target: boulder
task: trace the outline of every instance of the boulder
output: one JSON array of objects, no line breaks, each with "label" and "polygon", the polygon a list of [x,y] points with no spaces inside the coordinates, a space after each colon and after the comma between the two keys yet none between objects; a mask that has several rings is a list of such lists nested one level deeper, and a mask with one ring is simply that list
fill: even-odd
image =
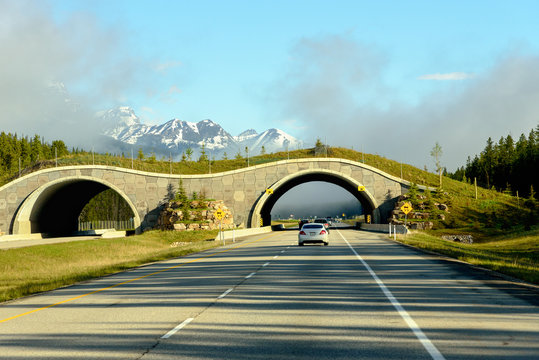
[{"label": "boulder", "polygon": [[447,212],[449,211],[449,207],[445,204],[439,204],[438,207],[439,210]]},{"label": "boulder", "polygon": [[186,228],[186,224],[182,223],[177,223],[173,225],[174,230],[177,231],[185,231],[187,227]]}]

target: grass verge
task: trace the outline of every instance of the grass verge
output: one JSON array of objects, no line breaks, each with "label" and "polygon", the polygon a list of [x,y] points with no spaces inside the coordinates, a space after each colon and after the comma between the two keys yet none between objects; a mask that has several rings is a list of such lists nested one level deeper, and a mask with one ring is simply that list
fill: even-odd
[{"label": "grass verge", "polygon": [[4,250],[0,250],[0,301],[6,301],[90,279],[119,272],[144,264],[156,261],[165,260],[217,247],[222,243],[211,241],[217,236],[218,230],[209,231],[181,232],[150,231],[141,235],[125,238],[89,240],[47,245],[39,245],[28,247]]},{"label": "grass verge", "polygon": [[534,284],[539,284],[539,227],[529,231],[512,234],[508,234],[485,239],[480,243],[466,244],[444,240],[437,236],[421,232],[406,236],[397,237],[398,241],[415,247],[428,250],[502,273]]}]

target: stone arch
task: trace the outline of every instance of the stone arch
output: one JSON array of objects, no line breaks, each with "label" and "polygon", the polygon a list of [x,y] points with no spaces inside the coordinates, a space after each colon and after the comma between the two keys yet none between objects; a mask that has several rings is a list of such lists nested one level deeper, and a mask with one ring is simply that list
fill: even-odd
[{"label": "stone arch", "polygon": [[136,208],[128,196],[114,184],[102,179],[84,176],[74,176],[54,180],[34,190],[22,203],[16,213],[13,223],[13,234],[45,233],[59,235],[73,233],[77,228],[77,220],[83,208],[94,196],[107,189],[112,189],[124,199],[131,209],[134,217],[135,228],[139,233],[141,224],[141,218]]},{"label": "stone arch", "polygon": [[280,197],[281,197],[289,190],[298,185],[313,181],[319,181],[328,182],[340,186],[351,193],[362,204],[365,213],[372,216],[373,222],[377,223],[380,221],[379,206],[374,196],[370,193],[368,189],[359,192],[358,187],[363,185],[358,181],[347,175],[339,172],[323,169],[308,169],[287,176],[276,182],[269,187],[273,193],[269,194],[265,192],[257,199],[251,211],[249,227],[267,226],[271,224],[271,210]]}]

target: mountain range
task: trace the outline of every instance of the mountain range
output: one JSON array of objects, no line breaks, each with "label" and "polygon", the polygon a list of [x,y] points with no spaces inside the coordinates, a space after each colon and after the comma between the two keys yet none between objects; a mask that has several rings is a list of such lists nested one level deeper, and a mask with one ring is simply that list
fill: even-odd
[{"label": "mountain range", "polygon": [[216,123],[208,119],[197,122],[189,122],[174,118],[160,125],[148,125],[141,122],[134,110],[128,107],[119,107],[98,113],[98,118],[104,126],[104,135],[114,142],[116,148],[125,149],[136,147],[137,152],[140,147],[145,152],[151,152],[161,156],[172,156],[177,159],[189,148],[193,151],[194,159],[198,157],[201,152],[203,145],[207,154],[220,159],[226,154],[228,158],[232,158],[238,153],[246,157],[245,149],[248,148],[249,155],[255,155],[264,152],[268,153],[296,149],[301,147],[303,142],[280,130],[274,128],[258,133],[253,129],[249,129],[242,132],[237,136],[233,136]]}]

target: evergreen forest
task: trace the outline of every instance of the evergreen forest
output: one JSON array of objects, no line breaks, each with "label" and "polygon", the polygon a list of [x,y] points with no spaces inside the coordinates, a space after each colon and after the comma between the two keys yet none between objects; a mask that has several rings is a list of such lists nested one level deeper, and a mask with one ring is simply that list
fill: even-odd
[{"label": "evergreen forest", "polygon": [[502,136],[496,144],[489,138],[483,151],[473,158],[468,157],[466,166],[459,167],[453,174],[448,174],[451,178],[473,184],[474,178],[481,187],[505,192],[512,195],[518,195],[522,197],[531,197],[539,185],[539,124],[536,129],[532,129],[528,136],[522,134],[516,142],[511,135]]},{"label": "evergreen forest", "polygon": [[[12,174],[16,173],[20,170],[34,166],[38,161],[49,160],[65,156],[70,154],[70,152],[62,140],[55,140],[50,143],[45,142],[38,134],[31,138],[24,136],[19,137],[15,134],[0,132],[0,175]],[[77,153],[81,151],[73,149],[72,152]]]}]

